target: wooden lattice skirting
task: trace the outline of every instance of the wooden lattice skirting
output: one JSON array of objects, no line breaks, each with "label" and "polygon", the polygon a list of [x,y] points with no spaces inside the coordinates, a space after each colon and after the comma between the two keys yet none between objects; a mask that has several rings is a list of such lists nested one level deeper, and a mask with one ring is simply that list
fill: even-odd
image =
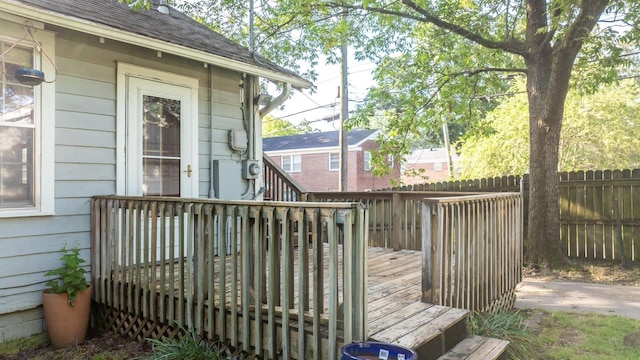
[{"label": "wooden lattice skirting", "polygon": [[494,312],[507,311],[512,309],[515,305],[516,297],[515,288],[509,290],[496,299],[480,312]]},{"label": "wooden lattice skirting", "polygon": [[[92,324],[94,329],[100,332],[107,331],[115,331],[122,336],[142,343],[150,339],[160,340],[165,339],[173,339],[178,338],[183,335],[183,331],[179,327],[172,325],[160,323],[107,306],[93,302],[92,307]],[[248,354],[240,348],[235,348],[226,343],[217,341],[212,343],[221,355],[235,359],[244,359],[249,360],[262,358],[254,354]]]}]

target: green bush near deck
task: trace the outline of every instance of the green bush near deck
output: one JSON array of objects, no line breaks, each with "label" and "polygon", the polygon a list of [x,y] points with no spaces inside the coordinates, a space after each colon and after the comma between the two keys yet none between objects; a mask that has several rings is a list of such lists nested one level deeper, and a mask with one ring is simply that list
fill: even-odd
[{"label": "green bush near deck", "polygon": [[523,316],[518,312],[493,312],[481,313],[475,312],[469,315],[469,330],[472,334],[500,339],[509,341],[510,343],[506,351],[509,359],[520,360],[526,360],[531,359],[533,338],[533,334],[527,330],[527,323]]},{"label": "green bush near deck", "polygon": [[188,331],[181,327],[183,336],[173,339],[162,339],[164,340],[146,339],[153,344],[153,348],[154,354],[147,359],[151,360],[222,360],[227,359],[222,357],[214,346],[205,340],[200,340],[194,331]]}]

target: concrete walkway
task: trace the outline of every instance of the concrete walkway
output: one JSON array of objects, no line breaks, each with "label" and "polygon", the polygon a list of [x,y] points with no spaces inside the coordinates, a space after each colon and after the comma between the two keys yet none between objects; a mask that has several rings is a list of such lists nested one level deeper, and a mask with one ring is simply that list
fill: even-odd
[{"label": "concrete walkway", "polygon": [[518,286],[516,290],[517,299],[515,307],[519,309],[530,308],[539,308],[551,311],[593,312],[608,315],[617,315],[632,318],[640,319],[640,287],[615,285],[604,285],[588,283],[547,281],[525,278]]}]

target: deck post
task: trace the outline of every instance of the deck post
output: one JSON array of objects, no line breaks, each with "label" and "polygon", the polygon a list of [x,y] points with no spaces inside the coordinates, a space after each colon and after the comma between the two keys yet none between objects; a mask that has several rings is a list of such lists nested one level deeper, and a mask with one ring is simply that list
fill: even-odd
[{"label": "deck post", "polygon": [[435,252],[437,229],[436,215],[432,208],[431,203],[427,200],[423,200],[422,205],[423,210],[422,229],[422,296],[421,301],[427,303],[431,303],[433,298],[433,256]]},{"label": "deck post", "polygon": [[392,196],[392,242],[392,247],[394,251],[398,251],[402,249],[401,244],[402,222],[402,207],[403,203],[401,199],[400,193],[394,192]]}]

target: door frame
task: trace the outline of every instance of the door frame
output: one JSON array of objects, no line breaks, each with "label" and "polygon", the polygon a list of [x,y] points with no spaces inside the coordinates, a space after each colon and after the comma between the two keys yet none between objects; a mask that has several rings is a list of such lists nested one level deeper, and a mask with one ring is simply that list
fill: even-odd
[{"label": "door frame", "polygon": [[117,105],[116,144],[116,195],[142,195],[140,194],[132,194],[127,187],[127,165],[128,123],[128,105],[129,79],[133,78],[146,80],[186,88],[189,92],[191,113],[188,118],[182,119],[181,139],[185,137],[192,139],[182,148],[189,153],[185,155],[192,159],[192,176],[188,178],[190,182],[191,194],[181,194],[181,197],[198,197],[198,182],[199,178],[198,165],[198,89],[199,83],[198,79],[167,72],[124,63],[118,61],[117,68]]}]

